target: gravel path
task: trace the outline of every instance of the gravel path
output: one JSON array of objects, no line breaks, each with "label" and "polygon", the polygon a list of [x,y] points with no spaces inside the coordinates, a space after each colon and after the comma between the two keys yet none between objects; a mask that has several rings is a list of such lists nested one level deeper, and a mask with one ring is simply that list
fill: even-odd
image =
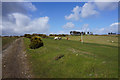
[{"label": "gravel path", "polygon": [[8,48],[3,51],[2,52],[2,78],[30,78],[31,77],[29,68],[27,60],[27,56],[24,50],[24,47],[23,38],[19,38],[15,40]]}]

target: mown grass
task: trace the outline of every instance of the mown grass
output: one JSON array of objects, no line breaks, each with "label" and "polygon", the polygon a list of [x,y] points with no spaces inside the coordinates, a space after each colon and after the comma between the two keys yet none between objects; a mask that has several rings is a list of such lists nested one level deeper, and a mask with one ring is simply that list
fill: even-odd
[{"label": "mown grass", "polygon": [[[24,42],[26,46],[26,51],[28,55],[28,58],[32,72],[36,78],[117,78],[118,76],[118,47],[114,46],[98,44],[88,43],[83,43],[83,44],[78,41],[66,40],[54,40],[49,38],[45,39],[42,39],[44,43],[44,46],[34,50],[29,48],[30,41],[28,38],[24,38]],[[65,56],[58,60],[55,60],[55,57],[59,55],[62,54]]]}]

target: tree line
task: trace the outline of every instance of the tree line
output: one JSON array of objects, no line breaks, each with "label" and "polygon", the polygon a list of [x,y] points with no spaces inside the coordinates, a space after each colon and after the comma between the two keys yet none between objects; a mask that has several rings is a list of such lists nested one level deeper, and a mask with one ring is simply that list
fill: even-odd
[{"label": "tree line", "polygon": [[70,35],[87,35],[85,34],[89,35],[93,35],[93,32],[84,32],[74,31],[70,31]]}]

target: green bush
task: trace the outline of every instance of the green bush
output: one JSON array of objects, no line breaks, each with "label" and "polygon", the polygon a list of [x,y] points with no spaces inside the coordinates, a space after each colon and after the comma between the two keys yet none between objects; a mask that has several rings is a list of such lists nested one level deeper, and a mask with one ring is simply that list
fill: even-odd
[{"label": "green bush", "polygon": [[40,47],[43,46],[43,42],[40,37],[36,36],[35,36],[31,38],[31,42],[29,46],[31,49],[35,49]]},{"label": "green bush", "polygon": [[43,38],[48,38],[48,36],[43,34],[42,37]]}]

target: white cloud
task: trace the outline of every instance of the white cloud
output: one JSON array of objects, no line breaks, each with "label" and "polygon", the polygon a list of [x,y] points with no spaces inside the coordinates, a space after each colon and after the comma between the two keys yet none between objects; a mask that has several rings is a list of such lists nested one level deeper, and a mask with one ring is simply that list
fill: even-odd
[{"label": "white cloud", "polygon": [[48,20],[49,22],[49,17],[45,16],[47,17],[40,17],[35,19],[31,19],[30,17],[20,13],[12,13],[14,14],[9,14],[9,15],[8,19],[10,20],[3,20],[2,29],[2,34],[4,35],[15,34],[13,35],[17,34],[15,35],[19,34],[32,33],[47,33],[49,29]]},{"label": "white cloud", "polygon": [[25,2],[27,0],[3,0],[5,1],[1,1],[4,2]]},{"label": "white cloud", "polygon": [[32,11],[36,11],[37,9],[32,3],[28,2],[28,3],[24,5],[25,7]]},{"label": "white cloud", "polygon": [[91,3],[85,3],[83,7],[82,8],[81,13],[81,17],[84,18],[95,15],[99,14],[98,13],[95,9],[95,5]]},{"label": "white cloud", "polygon": [[89,28],[89,24],[84,24],[82,28],[77,29],[77,27],[76,27],[72,29],[66,29],[62,31],[57,32],[60,34],[61,33],[65,33],[69,34],[70,31],[78,31],[82,32],[80,31],[87,32],[89,31],[94,33],[95,34],[108,34],[110,32],[116,33],[120,33],[120,28],[117,27],[120,27],[120,23],[116,22],[117,23],[113,23],[108,26],[109,27],[96,28],[93,29]]},{"label": "white cloud", "polygon": [[120,23],[117,22],[112,24],[111,23],[110,27],[109,27],[111,32],[119,33],[118,32],[120,33],[120,28],[119,30]]},{"label": "white cloud", "polygon": [[[44,2],[41,0],[3,0],[3,2]],[[120,1],[120,0],[83,0],[81,1],[79,2],[116,2]],[[62,0],[60,1],[56,1],[59,2],[67,2],[65,1],[69,2],[73,2],[73,0],[68,0],[70,1],[66,0]],[[53,0],[51,0],[51,2],[56,2]],[[46,1],[47,1],[48,0],[46,0]]]},{"label": "white cloud", "polygon": [[49,25],[48,26],[49,17],[40,17],[33,20],[34,19],[32,19],[28,16],[26,15],[28,15],[28,11],[35,11],[38,9],[30,2],[3,2],[2,5],[2,11],[3,9],[2,14],[3,14],[2,17],[3,22],[1,23],[3,23],[2,26],[2,34],[5,35],[14,35],[28,33],[39,32],[37,33],[41,32],[39,33],[46,31],[44,32],[48,31]]},{"label": "white cloud", "polygon": [[109,26],[116,26],[120,25],[120,23],[116,22],[117,23],[113,23]]},{"label": "white cloud", "polygon": [[75,8],[74,7],[72,11],[73,13],[72,12],[69,16],[65,16],[65,17],[68,21],[70,19],[75,20],[79,20],[80,16],[81,7],[77,6]]},{"label": "white cloud", "polygon": [[62,26],[64,29],[70,29],[75,27],[75,25],[71,22],[69,22]]},{"label": "white cloud", "polygon": [[120,0],[93,0],[93,2],[119,2]]},{"label": "white cloud", "polygon": [[85,32],[89,31],[89,24],[84,24],[82,28],[82,31]]},{"label": "white cloud", "polygon": [[104,30],[106,29],[105,28],[96,28],[92,30],[91,31],[95,34],[104,34],[108,32]]},{"label": "white cloud", "polygon": [[117,8],[118,7],[118,3],[116,2],[99,2],[95,1],[97,2],[90,2],[86,3],[81,7],[78,6],[74,7],[72,11],[72,12],[74,12],[69,15],[65,16],[65,19],[70,20],[77,20],[75,21],[80,20],[80,18],[86,18],[91,16],[95,16],[99,14],[100,14],[99,10],[113,10]]},{"label": "white cloud", "polygon": [[95,10],[95,6],[91,3],[86,3],[82,6],[84,7],[75,6],[77,7],[73,8],[72,12],[74,13],[72,13],[68,16],[65,16],[65,19],[70,20],[79,20],[81,18],[79,17],[85,18],[90,16],[97,15],[99,13]]},{"label": "white cloud", "polygon": [[29,14],[26,12],[30,11],[34,11],[38,9],[31,3],[29,2],[3,2],[2,5],[2,12],[3,16],[2,14],[3,17],[7,17],[8,14],[14,13],[18,13]]},{"label": "white cloud", "polygon": [[70,34],[70,31],[68,30],[64,30],[62,31],[61,31],[50,33],[51,34]]},{"label": "white cloud", "polygon": [[98,28],[93,30],[94,33],[98,33],[101,34],[106,33],[106,34],[110,32],[119,33],[120,33],[120,29],[118,28],[120,25],[120,23],[116,22],[117,23],[113,23],[107,27],[105,27],[98,29]]},{"label": "white cloud", "polygon": [[95,4],[98,8],[100,10],[113,10],[117,8],[118,7],[118,3],[116,2],[95,2]]}]

